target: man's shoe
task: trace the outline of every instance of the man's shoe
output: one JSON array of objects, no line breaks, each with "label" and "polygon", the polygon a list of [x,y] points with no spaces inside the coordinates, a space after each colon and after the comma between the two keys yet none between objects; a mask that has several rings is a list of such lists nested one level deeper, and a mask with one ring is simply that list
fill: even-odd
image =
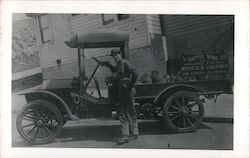
[{"label": "man's shoe", "polygon": [[120,145],[130,142],[129,141],[128,137],[124,137],[120,139],[117,141],[117,144]]},{"label": "man's shoe", "polygon": [[138,135],[133,135],[129,137],[129,141],[131,141],[137,139],[138,139]]}]

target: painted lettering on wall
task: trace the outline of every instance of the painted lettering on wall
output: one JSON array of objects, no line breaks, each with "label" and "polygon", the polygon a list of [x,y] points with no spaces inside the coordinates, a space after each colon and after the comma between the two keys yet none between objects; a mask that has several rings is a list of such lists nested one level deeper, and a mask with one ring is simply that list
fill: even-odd
[{"label": "painted lettering on wall", "polygon": [[207,79],[220,78],[224,78],[225,76],[228,72],[229,67],[228,60],[228,55],[224,54],[200,54],[198,55],[183,55],[182,58],[183,64],[181,68],[182,73],[184,77],[185,78],[190,80],[195,79],[193,80],[200,79]]}]

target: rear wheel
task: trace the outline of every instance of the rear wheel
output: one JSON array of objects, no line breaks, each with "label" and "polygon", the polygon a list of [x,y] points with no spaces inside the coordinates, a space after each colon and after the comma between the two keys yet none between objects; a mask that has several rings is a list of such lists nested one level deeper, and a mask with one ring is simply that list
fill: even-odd
[{"label": "rear wheel", "polygon": [[63,117],[61,113],[55,105],[50,102],[43,100],[35,100],[30,102],[22,109],[21,113],[18,114],[16,124],[17,122],[17,128],[20,135],[27,141],[34,144],[42,144],[51,142],[53,139],[57,137],[61,130],[63,125]]},{"label": "rear wheel", "polygon": [[164,122],[165,120],[167,126],[173,131],[178,132],[188,132],[198,127],[202,121],[203,120],[204,112],[204,108],[202,103],[198,96],[194,94],[191,92],[184,91],[180,91],[175,93],[168,98],[165,103],[163,108],[164,116]]}]

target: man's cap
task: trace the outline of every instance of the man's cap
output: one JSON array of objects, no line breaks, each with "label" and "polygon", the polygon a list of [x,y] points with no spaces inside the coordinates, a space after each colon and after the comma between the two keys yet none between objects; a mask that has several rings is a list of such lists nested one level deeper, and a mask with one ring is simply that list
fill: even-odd
[{"label": "man's cap", "polygon": [[113,56],[117,54],[121,54],[119,53],[121,52],[119,48],[115,48],[111,50],[111,52],[110,56]]}]

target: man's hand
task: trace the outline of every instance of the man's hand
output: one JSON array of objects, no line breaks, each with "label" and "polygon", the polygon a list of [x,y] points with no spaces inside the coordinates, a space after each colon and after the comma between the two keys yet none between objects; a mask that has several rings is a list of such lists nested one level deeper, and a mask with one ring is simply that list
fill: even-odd
[{"label": "man's hand", "polygon": [[101,66],[105,66],[110,69],[113,73],[116,71],[116,67],[115,67],[108,61],[102,61],[104,62],[100,62]]},{"label": "man's hand", "polygon": [[123,88],[127,90],[131,90],[133,87],[133,82],[132,84],[130,80],[132,79],[128,78],[124,78],[120,80],[120,84],[122,87]]},{"label": "man's hand", "polygon": [[127,84],[123,84],[122,86],[123,90],[130,92],[131,91],[133,87],[131,85]]}]

